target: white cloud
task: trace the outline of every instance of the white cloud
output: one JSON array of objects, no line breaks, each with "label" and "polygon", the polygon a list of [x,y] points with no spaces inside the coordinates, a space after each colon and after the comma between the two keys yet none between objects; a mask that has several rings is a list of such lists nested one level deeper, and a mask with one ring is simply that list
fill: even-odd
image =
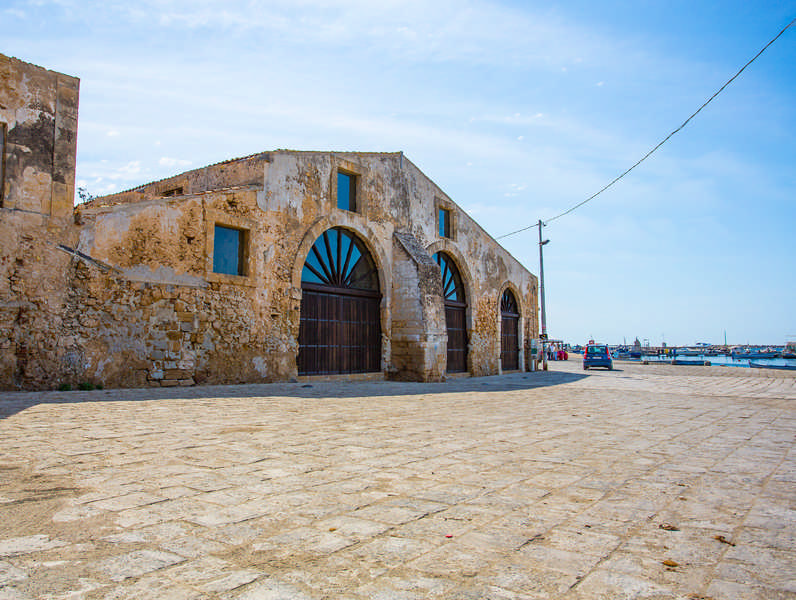
[{"label": "white cloud", "polygon": [[111,173],[106,176],[110,179],[114,180],[133,181],[140,177],[142,172],[141,161],[130,161],[125,165],[116,169],[111,170]]},{"label": "white cloud", "polygon": [[178,166],[182,167],[191,165],[192,161],[184,159],[179,159],[168,157],[161,157],[159,160],[159,165],[169,167]]},{"label": "white cloud", "polygon": [[120,135],[120,133],[116,130],[110,130],[105,134],[109,137],[116,137]]},{"label": "white cloud", "polygon": [[287,3],[276,0],[167,0],[139,0],[138,2],[68,3],[70,18],[99,26],[103,25],[135,27],[145,25],[171,30],[198,30],[222,34],[232,39],[242,35],[250,39],[262,37],[279,46],[367,47],[379,54],[414,61],[441,63],[457,61],[479,64],[532,66],[557,69],[564,65],[581,65],[584,54],[594,59],[595,47],[602,51],[612,46],[609,39],[597,40],[591,32],[541,10],[536,13],[484,0],[438,0],[432,3],[425,0],[384,0],[377,2],[366,0],[297,0]]}]

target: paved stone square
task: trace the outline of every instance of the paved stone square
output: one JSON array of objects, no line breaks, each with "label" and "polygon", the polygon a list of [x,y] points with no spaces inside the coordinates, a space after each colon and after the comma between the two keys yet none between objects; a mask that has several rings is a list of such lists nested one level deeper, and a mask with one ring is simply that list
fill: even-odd
[{"label": "paved stone square", "polygon": [[0,600],[38,598],[67,599],[419,599],[773,599],[796,598],[796,374],[764,370],[617,364],[616,371],[582,371],[579,360],[550,364],[550,371],[452,380],[447,383],[335,382],[79,392],[0,393]]}]

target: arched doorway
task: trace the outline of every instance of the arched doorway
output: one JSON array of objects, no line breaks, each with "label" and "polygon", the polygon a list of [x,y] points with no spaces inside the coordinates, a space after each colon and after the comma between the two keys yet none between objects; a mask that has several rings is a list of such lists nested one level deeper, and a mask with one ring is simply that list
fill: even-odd
[{"label": "arched doorway", "polygon": [[447,346],[447,372],[467,372],[467,353],[468,349],[466,319],[466,298],[463,284],[459,271],[451,257],[443,252],[437,252],[433,257],[440,267],[441,271],[448,341]]},{"label": "arched doorway", "polygon": [[502,296],[500,305],[501,311],[501,365],[503,370],[519,370],[519,308],[515,297],[511,290],[506,289]]},{"label": "arched doorway", "polygon": [[316,240],[305,260],[301,280],[302,296],[300,312],[298,371],[300,375],[315,375],[378,372],[381,367],[381,355],[380,294],[377,268],[366,246],[350,231],[337,227],[327,230]]}]

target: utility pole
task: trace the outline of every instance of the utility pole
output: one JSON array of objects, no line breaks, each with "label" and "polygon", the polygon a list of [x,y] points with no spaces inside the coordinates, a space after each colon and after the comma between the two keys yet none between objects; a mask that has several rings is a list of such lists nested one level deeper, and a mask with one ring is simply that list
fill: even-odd
[{"label": "utility pole", "polygon": [[542,240],[542,230],[543,224],[541,220],[538,221],[539,239],[540,274],[540,290],[541,312],[541,330],[540,334],[541,342],[541,347],[543,355],[543,370],[548,370],[546,344],[547,337],[546,318],[543,262],[543,246],[549,242],[549,240]]}]

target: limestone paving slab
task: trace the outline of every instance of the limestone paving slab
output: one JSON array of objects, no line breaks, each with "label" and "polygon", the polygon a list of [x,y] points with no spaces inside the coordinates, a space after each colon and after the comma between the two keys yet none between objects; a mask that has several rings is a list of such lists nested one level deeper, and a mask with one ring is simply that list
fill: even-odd
[{"label": "limestone paving slab", "polygon": [[372,381],[2,394],[0,406],[0,598],[327,599],[615,599],[796,599],[796,452],[796,374],[759,370],[617,363],[615,371],[582,371],[579,360],[550,364],[550,371],[483,378],[457,378],[441,385]]}]

